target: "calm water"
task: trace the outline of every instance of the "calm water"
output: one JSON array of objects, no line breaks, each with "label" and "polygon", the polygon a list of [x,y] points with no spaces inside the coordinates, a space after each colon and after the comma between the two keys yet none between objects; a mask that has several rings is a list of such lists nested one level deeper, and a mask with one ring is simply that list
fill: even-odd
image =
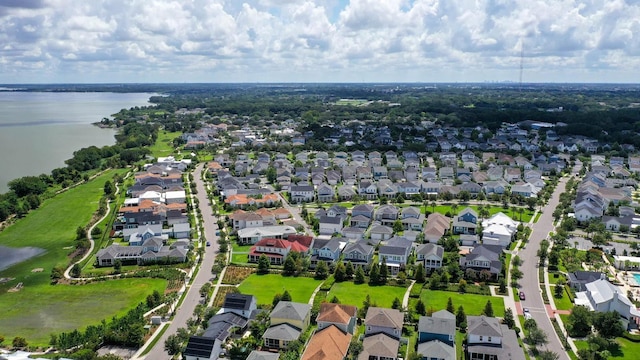
[{"label": "calm water", "polygon": [[72,157],[74,151],[93,145],[100,147],[115,144],[114,129],[101,129],[90,124],[116,113],[123,108],[148,105],[148,99],[155,94],[143,93],[76,93],[0,92],[0,194],[8,190],[7,183],[12,179],[29,175],[49,174],[54,168],[65,166],[64,161]]}]

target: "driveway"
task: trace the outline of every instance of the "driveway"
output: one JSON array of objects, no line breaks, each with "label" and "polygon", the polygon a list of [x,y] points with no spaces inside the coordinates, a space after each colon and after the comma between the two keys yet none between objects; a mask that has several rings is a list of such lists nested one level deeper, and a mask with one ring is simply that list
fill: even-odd
[{"label": "driveway", "polygon": [[[520,287],[519,291],[523,291],[526,296],[526,300],[520,302],[521,308],[528,308],[533,318],[537,323],[539,328],[543,330],[547,335],[549,342],[546,346],[546,348],[558,354],[560,360],[569,360],[569,357],[560,341],[550,320],[553,315],[543,301],[538,274],[538,261],[537,252],[540,246],[541,241],[547,237],[550,232],[554,231],[553,218],[552,214],[559,202],[560,193],[564,193],[568,177],[564,177],[559,182],[551,198],[547,204],[543,209],[541,216],[538,221],[531,226],[532,230],[529,240],[525,248],[518,251],[518,254],[523,261],[520,268],[523,273],[523,278],[519,281]],[[580,167],[576,166],[573,173],[577,173]]]},{"label": "driveway", "polygon": [[202,299],[199,292],[201,287],[212,278],[211,270],[219,247],[217,241],[216,231],[218,230],[217,225],[217,219],[214,215],[211,206],[208,205],[207,193],[205,188],[205,184],[200,175],[204,164],[199,164],[193,172],[194,181],[196,185],[197,192],[196,197],[199,201],[199,207],[203,216],[205,233],[203,234],[206,240],[211,243],[211,247],[205,247],[205,251],[200,268],[191,286],[187,286],[185,299],[178,309],[171,323],[160,339],[153,348],[144,358],[152,360],[168,360],[172,358],[164,351],[164,343],[168,336],[176,333],[179,328],[183,327],[187,327],[186,323],[188,319],[192,317],[196,306],[200,303]]}]

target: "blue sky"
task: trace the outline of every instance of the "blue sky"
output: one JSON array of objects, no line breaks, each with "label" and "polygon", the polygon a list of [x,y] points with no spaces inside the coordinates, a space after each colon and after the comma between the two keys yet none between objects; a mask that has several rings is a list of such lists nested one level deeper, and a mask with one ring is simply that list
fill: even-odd
[{"label": "blue sky", "polygon": [[0,0],[0,83],[101,82],[444,82],[519,81],[521,53],[523,53],[523,82],[640,82],[640,1],[632,0],[326,0]]}]

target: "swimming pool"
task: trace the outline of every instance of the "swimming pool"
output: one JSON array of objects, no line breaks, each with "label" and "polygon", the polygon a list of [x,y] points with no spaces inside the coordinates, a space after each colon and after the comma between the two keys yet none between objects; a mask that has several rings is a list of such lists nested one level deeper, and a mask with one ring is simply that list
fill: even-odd
[{"label": "swimming pool", "polygon": [[640,284],[640,273],[632,273],[634,281],[635,281],[635,284],[633,285],[639,286]]}]

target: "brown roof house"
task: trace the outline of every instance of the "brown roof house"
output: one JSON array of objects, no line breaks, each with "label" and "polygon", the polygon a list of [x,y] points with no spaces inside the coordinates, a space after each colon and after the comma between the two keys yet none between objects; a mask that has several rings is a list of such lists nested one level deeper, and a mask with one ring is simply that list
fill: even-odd
[{"label": "brown roof house", "polygon": [[358,360],[390,360],[397,359],[404,318],[403,314],[399,310],[375,307],[369,307],[365,320],[365,337],[363,341],[363,351],[358,355]]},{"label": "brown roof house", "polygon": [[316,320],[319,330],[332,326],[335,326],[343,332],[353,334],[355,327],[357,315],[357,307],[349,305],[329,303],[322,303],[320,306],[319,313]]}]

